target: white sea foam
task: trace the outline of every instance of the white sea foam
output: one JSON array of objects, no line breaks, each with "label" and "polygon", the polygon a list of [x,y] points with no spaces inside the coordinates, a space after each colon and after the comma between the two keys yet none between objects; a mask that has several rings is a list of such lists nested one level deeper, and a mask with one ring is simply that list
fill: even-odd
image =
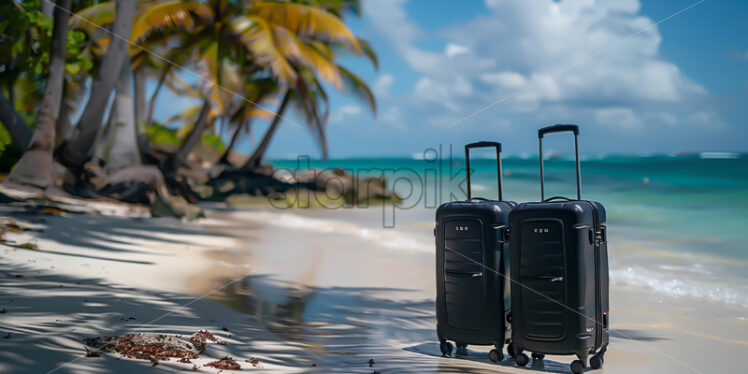
[{"label": "white sea foam", "polygon": [[[748,307],[748,290],[741,290],[740,286],[730,287],[722,284],[714,274],[697,263],[689,267],[669,264],[661,264],[655,269],[648,269],[638,266],[632,266],[612,269],[610,275],[612,284],[632,286],[637,288],[650,290],[665,295],[677,297],[692,297]],[[351,222],[339,220],[308,217],[286,212],[253,212],[242,214],[242,218],[264,224],[320,233],[331,233],[348,236],[391,250],[400,250],[424,253],[435,253],[434,242],[400,230],[367,227]]]},{"label": "white sea foam", "polygon": [[748,307],[748,298],[745,293],[737,289],[714,282],[697,278],[693,273],[704,272],[700,269],[694,269],[691,275],[683,271],[669,272],[654,271],[635,266],[612,270],[610,275],[612,283],[647,289],[670,296],[683,297],[692,297]]},{"label": "white sea foam", "polygon": [[413,235],[390,229],[364,227],[354,223],[337,220],[306,217],[290,213],[260,212],[252,212],[243,216],[243,218],[266,224],[311,231],[332,233],[352,236],[380,246],[385,248],[430,253],[434,253],[434,243],[426,241]]},{"label": "white sea foam", "polygon": [[730,152],[704,152],[700,153],[700,158],[705,159],[735,159],[739,157],[739,154]]}]

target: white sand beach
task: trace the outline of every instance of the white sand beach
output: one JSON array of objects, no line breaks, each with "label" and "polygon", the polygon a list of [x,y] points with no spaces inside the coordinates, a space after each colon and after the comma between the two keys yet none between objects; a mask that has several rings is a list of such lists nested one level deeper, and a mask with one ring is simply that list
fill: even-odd
[{"label": "white sand beach", "polygon": [[[0,360],[0,373],[137,373],[187,371],[218,372],[202,365],[228,355],[240,362],[243,371],[276,372],[417,373],[434,372],[519,373],[529,369],[517,368],[509,357],[497,366],[487,359],[488,347],[469,347],[469,357],[441,358],[435,336],[433,228],[426,223],[403,223],[394,229],[382,229],[376,210],[277,210],[257,208],[229,208],[206,205],[206,219],[189,222],[163,218],[94,217],[83,215],[33,215],[4,207],[2,214],[31,225],[33,230],[17,233],[7,232],[0,253]],[[748,310],[743,306],[689,298],[678,298],[613,282],[611,293],[612,337],[602,373],[702,373],[743,372],[745,365],[741,358],[748,350]],[[188,335],[206,328],[226,344],[210,344],[202,356],[189,365],[172,360],[153,363],[109,354],[94,358],[85,357],[84,338],[141,333]],[[541,372],[567,372],[571,356],[548,356],[542,361],[527,366]],[[260,360],[256,366],[245,361],[252,358]],[[623,244],[612,243],[612,253]]]}]

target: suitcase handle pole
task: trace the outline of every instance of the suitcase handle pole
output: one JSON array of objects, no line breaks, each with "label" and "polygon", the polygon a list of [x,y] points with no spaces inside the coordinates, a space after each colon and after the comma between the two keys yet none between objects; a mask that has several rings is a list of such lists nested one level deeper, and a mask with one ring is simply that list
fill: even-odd
[{"label": "suitcase handle pole", "polygon": [[467,174],[467,199],[471,200],[470,161],[469,150],[476,148],[495,148],[497,159],[498,200],[503,201],[502,188],[502,173],[501,150],[501,143],[486,141],[476,142],[465,145],[466,172]]},{"label": "suitcase handle pole", "polygon": [[544,196],[544,169],[543,158],[542,141],[545,134],[564,132],[573,132],[574,136],[575,157],[576,163],[577,200],[581,200],[581,172],[578,143],[579,126],[571,124],[557,124],[551,126],[545,127],[538,130],[539,146],[540,179],[541,193],[541,201],[545,201]]}]

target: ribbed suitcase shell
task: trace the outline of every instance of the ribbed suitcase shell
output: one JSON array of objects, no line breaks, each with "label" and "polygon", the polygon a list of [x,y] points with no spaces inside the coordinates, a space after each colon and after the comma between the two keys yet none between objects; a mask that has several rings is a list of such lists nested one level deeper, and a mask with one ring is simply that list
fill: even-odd
[{"label": "ribbed suitcase shell", "polygon": [[436,216],[437,222],[436,232],[437,334],[440,341],[453,340],[459,344],[494,345],[500,350],[503,346],[506,331],[505,327],[504,278],[507,252],[504,237],[509,214],[515,203],[502,201],[471,200],[464,202],[453,202],[444,204],[438,208]]},{"label": "ribbed suitcase shell", "polygon": [[522,349],[545,354],[573,354],[584,357],[599,350],[608,343],[608,271],[607,244],[605,236],[605,211],[600,203],[582,200],[558,202],[530,203],[519,204],[510,214],[509,223],[511,228],[509,245],[510,249],[512,282],[511,288],[512,308],[512,340],[515,350]]}]

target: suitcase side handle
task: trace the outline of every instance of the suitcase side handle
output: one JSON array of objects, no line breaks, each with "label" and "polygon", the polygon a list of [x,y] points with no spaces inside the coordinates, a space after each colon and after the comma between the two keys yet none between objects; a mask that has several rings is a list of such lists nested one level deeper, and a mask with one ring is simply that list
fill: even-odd
[{"label": "suitcase side handle", "polygon": [[498,195],[498,201],[503,201],[502,188],[502,173],[501,150],[501,143],[488,141],[480,141],[465,145],[465,152],[467,181],[467,199],[471,200],[471,183],[470,178],[471,174],[470,170],[470,155],[469,153],[470,149],[479,148],[496,148],[497,165]]},{"label": "suitcase side handle", "polygon": [[577,200],[581,200],[581,172],[578,142],[579,128],[577,125],[569,124],[558,124],[546,127],[545,127],[538,130],[539,147],[540,181],[541,193],[541,201],[545,201],[544,194],[544,171],[542,141],[545,134],[564,132],[573,132],[574,136],[574,143],[576,167]]}]

